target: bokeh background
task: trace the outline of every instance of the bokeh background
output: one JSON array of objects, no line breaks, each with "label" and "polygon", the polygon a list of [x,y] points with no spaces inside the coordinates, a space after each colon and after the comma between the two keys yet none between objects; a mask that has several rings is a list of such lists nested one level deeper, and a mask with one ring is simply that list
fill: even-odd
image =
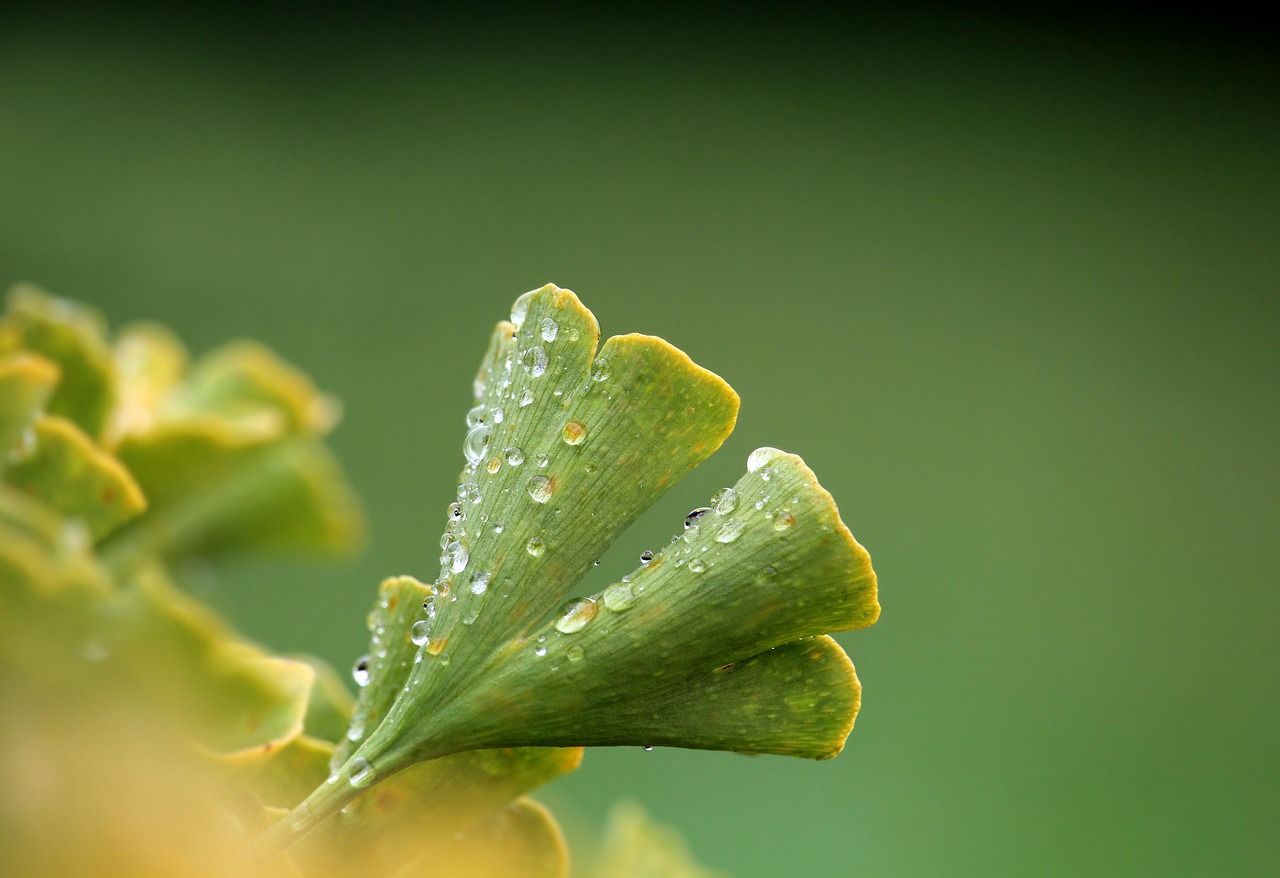
[{"label": "bokeh background", "polygon": [[363,616],[379,579],[395,572],[434,576],[437,538],[458,471],[471,379],[491,327],[521,291],[552,281],[578,291],[609,333],[640,331],[664,336],[731,382],[744,398],[738,432],[618,543],[586,590],[630,569],[643,548],[659,546],[714,489],[737,479],[750,449],[766,443],[801,453],[833,493],[881,575],[882,622],[843,640],[865,683],[864,710],[843,756],[827,764],[675,751],[593,750],[581,770],[545,791],[582,852],[610,802],[631,796],[685,833],[698,857],[737,875],[1260,875],[1280,872],[1277,670],[1280,317],[1280,80],[1268,34],[1225,14],[1171,20],[909,12],[811,17],[713,10],[591,19],[554,10],[415,15],[150,10],[92,14],[34,9],[0,18],[0,284],[25,278],[100,307],[113,323],[159,318],[199,350],[241,335],[265,339],[343,400],[347,417],[332,441],[368,505],[373,541],[357,561],[333,567],[255,560],[220,570],[210,598],[249,634],[279,649],[315,652],[344,667],[364,646]]}]

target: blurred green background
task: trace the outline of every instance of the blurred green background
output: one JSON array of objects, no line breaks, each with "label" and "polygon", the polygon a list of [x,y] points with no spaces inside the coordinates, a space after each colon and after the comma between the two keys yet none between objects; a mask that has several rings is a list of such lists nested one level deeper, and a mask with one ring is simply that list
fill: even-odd
[{"label": "blurred green background", "polygon": [[827,764],[674,751],[591,751],[581,771],[545,791],[582,851],[607,804],[630,795],[682,830],[701,859],[740,875],[1262,875],[1280,871],[1277,670],[1280,317],[1280,105],[1273,51],[1244,28],[1130,26],[1079,19],[944,18],[921,13],[801,20],[698,16],[587,21],[546,13],[446,19],[204,13],[7,16],[0,28],[0,284],[25,278],[102,308],[114,325],[149,317],[171,324],[197,351],[242,334],[265,340],[343,399],[347,416],[333,441],[372,516],[373,542],[358,561],[337,567],[249,561],[221,571],[211,598],[247,632],[279,649],[314,651],[345,667],[364,646],[363,616],[379,579],[399,572],[434,577],[437,540],[458,470],[471,379],[491,327],[521,291],[552,281],[577,291],[610,334],[637,330],[665,337],[729,380],[744,398],[739,428],[721,453],[677,487],[615,547],[586,589],[629,570],[642,549],[659,546],[714,489],[737,479],[749,450],[765,443],[801,453],[831,491],[879,570],[884,617],[875,628],[842,638],[865,683],[864,709],[844,755]]}]

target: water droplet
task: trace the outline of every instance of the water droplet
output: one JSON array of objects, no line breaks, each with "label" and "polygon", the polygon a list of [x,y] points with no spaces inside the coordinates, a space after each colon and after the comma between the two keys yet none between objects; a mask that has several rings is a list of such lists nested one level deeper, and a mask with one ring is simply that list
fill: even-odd
[{"label": "water droplet", "polygon": [[533,392],[529,388],[522,391],[519,401],[519,406],[523,408],[533,403],[535,399]]},{"label": "water droplet", "polygon": [[771,578],[777,575],[777,570],[772,566],[767,566],[763,569],[763,573],[766,577]]},{"label": "water droplet", "polygon": [[597,466],[593,463],[588,462],[584,467],[584,471],[588,474],[593,474],[597,470]]},{"label": "water droplet", "polygon": [[701,573],[706,569],[706,565],[701,558],[694,558],[688,562],[688,569],[694,573]]},{"label": "water droplet", "polygon": [[464,625],[470,625],[474,623],[478,617],[479,611],[477,607],[473,607],[467,611],[462,620]]},{"label": "water droplet", "polygon": [[563,439],[566,444],[573,446],[577,446],[582,444],[586,437],[587,431],[584,425],[575,420],[571,420],[565,423],[562,432]]},{"label": "water droplet", "polygon": [[582,646],[578,644],[574,644],[565,652],[570,662],[577,662],[582,660],[585,656],[585,652]]},{"label": "water droplet", "polygon": [[507,463],[513,466],[519,466],[524,462],[525,458],[524,452],[518,447],[513,446],[505,449],[505,458]]},{"label": "water droplet", "polygon": [[784,453],[778,449],[770,447],[762,447],[752,451],[748,458],[747,467],[749,472],[755,472],[762,466]]},{"label": "water droplet", "polygon": [[744,527],[741,521],[730,521],[720,528],[715,537],[716,542],[725,544],[730,543],[737,539],[741,534]]},{"label": "water droplet", "polygon": [[538,467],[542,468],[547,466],[549,462],[549,458],[547,454],[541,452],[536,454],[535,461]]},{"label": "water droplet", "polygon": [[606,358],[600,357],[595,360],[592,366],[591,380],[595,382],[602,382],[607,380],[611,375],[611,365]]},{"label": "water droplet", "polygon": [[483,405],[477,405],[469,411],[466,417],[466,422],[469,429],[486,423],[487,417],[487,408]]},{"label": "water droplet", "polygon": [[430,623],[426,620],[419,620],[413,624],[410,630],[410,639],[416,646],[421,646],[427,643],[429,639],[430,629]]},{"label": "water droplet", "polygon": [[565,603],[560,610],[560,614],[555,623],[555,629],[564,634],[576,633],[581,630],[598,614],[599,606],[593,598],[578,598]]},{"label": "water droplet", "polygon": [[466,569],[469,559],[469,551],[465,546],[460,543],[453,547],[450,568],[453,573],[459,573]]},{"label": "water droplet", "polygon": [[469,464],[477,464],[481,460],[489,438],[489,429],[488,425],[481,424],[471,429],[464,440],[464,454]]},{"label": "water droplet", "polygon": [[435,617],[436,612],[435,600],[433,596],[428,596],[423,600],[422,605],[423,611],[427,613],[429,617]]},{"label": "water droplet", "polygon": [[485,571],[479,571],[472,575],[470,590],[474,595],[483,595],[487,589],[491,576],[489,572]]},{"label": "water droplet", "polygon": [[646,550],[640,555],[640,560],[643,565],[648,565],[653,559],[654,555],[652,551]]},{"label": "water droplet", "polygon": [[547,317],[541,321],[540,329],[543,341],[549,343],[556,340],[559,330],[559,325],[554,319]]},{"label": "water droplet", "polygon": [[683,538],[684,542],[691,544],[697,540],[700,534],[700,525],[695,523],[693,524],[686,524],[686,528],[683,534]]},{"label": "water droplet", "polygon": [[364,655],[357,659],[353,666],[352,674],[355,682],[359,687],[363,687],[368,684],[370,675],[370,656]]},{"label": "water droplet", "polygon": [[352,719],[346,732],[346,738],[352,742],[359,741],[364,735],[366,727],[365,718],[362,714],[356,714]]},{"label": "water droplet", "polygon": [[446,637],[443,637],[429,641],[425,651],[432,656],[439,656],[444,649],[449,639]]},{"label": "water droplet", "polygon": [[630,585],[625,583],[614,583],[607,587],[601,595],[602,602],[607,609],[613,612],[624,612],[633,606],[635,598]]},{"label": "water droplet", "polygon": [[435,595],[439,598],[447,597],[451,591],[451,586],[450,581],[446,579],[433,584],[432,589]]},{"label": "water droplet", "polygon": [[513,305],[511,313],[511,322],[517,331],[522,327],[527,315],[531,300],[538,290],[534,290],[526,293],[517,298]]},{"label": "water droplet", "polygon": [[356,757],[350,762],[349,777],[349,783],[354,787],[361,788],[369,786],[374,781],[375,773],[372,764],[362,757]]},{"label": "water droplet", "polygon": [[773,522],[774,529],[778,531],[786,530],[794,525],[795,519],[793,515],[785,509],[781,509],[774,515]]},{"label": "water droplet", "polygon": [[650,745],[646,745],[642,747],[643,751],[648,752],[654,751],[654,747]]},{"label": "water droplet", "polygon": [[542,555],[545,549],[545,542],[540,538],[535,536],[530,538],[526,544],[526,550],[528,554],[534,557],[538,557]]},{"label": "water droplet", "polygon": [[501,534],[505,529],[505,525],[501,522],[495,522],[492,527],[493,533],[497,534]]},{"label": "water droplet", "polygon": [[491,474],[496,474],[501,468],[503,461],[501,457],[495,456],[490,458],[486,464],[486,470]]},{"label": "water droplet", "polygon": [[545,656],[547,652],[546,646],[539,646],[535,648],[534,653],[536,656],[541,657]]},{"label": "water droplet", "polygon": [[[456,521],[463,518],[463,508],[461,503],[455,502],[449,505],[448,510],[448,517]],[[446,537],[442,537],[442,548],[447,548],[443,541]],[[450,533],[447,537],[452,543],[452,536]]]},{"label": "water droplet", "polygon": [[545,350],[540,346],[534,346],[523,351],[520,356],[520,363],[532,378],[536,378],[540,376],[546,371],[548,360]]},{"label": "water droplet", "polygon": [[701,518],[708,513],[712,511],[710,507],[698,507],[689,512],[686,517],[683,525],[687,529],[691,527]]},{"label": "water droplet", "polygon": [[719,515],[725,515],[732,512],[736,509],[738,499],[736,490],[732,488],[726,487],[716,492],[712,497],[712,501],[715,511]]},{"label": "water droplet", "polygon": [[551,480],[547,477],[542,475],[538,475],[530,479],[527,489],[530,496],[536,503],[547,503],[551,498],[553,491]]},{"label": "water droplet", "polygon": [[495,425],[503,422],[505,416],[504,411],[500,406],[494,409],[492,416],[492,420]]}]

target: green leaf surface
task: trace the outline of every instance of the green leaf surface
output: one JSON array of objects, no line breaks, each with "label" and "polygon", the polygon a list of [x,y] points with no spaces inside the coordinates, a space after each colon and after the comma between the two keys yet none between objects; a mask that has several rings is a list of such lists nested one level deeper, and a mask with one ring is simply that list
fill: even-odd
[{"label": "green leaf surface", "polygon": [[19,447],[25,435],[34,440],[33,434],[28,433],[48,402],[58,381],[59,369],[52,361],[40,356],[19,353],[0,357],[0,474],[4,471],[11,453],[19,456],[23,453]]},{"label": "green leaf surface", "polygon": [[48,412],[68,418],[96,441],[102,438],[115,402],[116,377],[111,348],[107,342],[105,321],[97,311],[87,306],[51,296],[32,286],[23,284],[15,287],[10,292],[5,322],[19,340],[19,347],[55,362],[61,371],[60,383],[49,402]]},{"label": "green leaf surface", "polygon": [[309,792],[325,781],[329,773],[328,767],[334,746],[329,742],[306,735],[297,735],[271,753],[269,758],[242,758],[232,763],[243,777],[243,781],[262,803],[271,807],[291,808],[304,799]]},{"label": "green leaf surface", "polygon": [[83,520],[96,541],[123,523],[141,514],[148,506],[143,492],[128,470],[114,457],[100,448],[71,421],[60,417],[45,416],[34,424],[34,444],[24,449],[24,455],[12,460],[4,479],[15,487],[39,498],[66,516]]}]

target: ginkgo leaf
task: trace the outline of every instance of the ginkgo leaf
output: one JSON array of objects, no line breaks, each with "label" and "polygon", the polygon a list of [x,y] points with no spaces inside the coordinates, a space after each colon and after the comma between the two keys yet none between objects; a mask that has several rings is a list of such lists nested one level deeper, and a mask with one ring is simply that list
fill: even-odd
[{"label": "ginkgo leaf", "polygon": [[547,286],[518,300],[510,322],[498,325],[476,380],[477,405],[469,414],[458,500],[448,510],[440,577],[431,587],[413,583],[424,602],[404,602],[396,613],[376,619],[373,654],[386,657],[394,671],[374,674],[360,701],[377,707],[363,715],[358,702],[349,739],[335,755],[335,776],[263,842],[285,845],[355,797],[360,790],[417,763],[480,748],[598,744],[671,745],[826,758],[840,751],[856,716],[861,692],[851,664],[836,642],[819,635],[870,625],[880,612],[870,559],[841,521],[833,500],[798,457],[767,448],[752,453],[744,478],[689,514],[680,537],[635,573],[597,595],[554,607],[617,534],[685,472],[717,448],[733,427],[738,399],[725,383],[661,340],[635,335],[611,339],[596,353],[597,323],[570,292]]},{"label": "ginkgo leaf", "polygon": [[187,370],[189,355],[180,340],[163,325],[142,323],[124,327],[117,335],[113,353],[118,379],[118,403],[113,413],[108,434],[108,445],[114,446],[123,435],[145,433],[163,417],[163,406],[182,380]]},{"label": "ginkgo leaf", "polygon": [[46,416],[37,420],[33,428],[31,445],[24,446],[22,455],[12,459],[4,479],[17,488],[40,498],[66,516],[83,520],[95,540],[100,539],[124,522],[141,515],[147,506],[147,499],[129,471],[114,457],[99,447],[71,421],[60,417]]},{"label": "ginkgo leaf", "polygon": [[48,413],[68,418],[95,440],[101,440],[116,399],[116,374],[111,349],[107,341],[105,321],[97,311],[87,306],[51,296],[29,284],[15,286],[10,292],[5,322],[17,337],[21,348],[55,362],[60,370],[60,380],[48,406]]}]

